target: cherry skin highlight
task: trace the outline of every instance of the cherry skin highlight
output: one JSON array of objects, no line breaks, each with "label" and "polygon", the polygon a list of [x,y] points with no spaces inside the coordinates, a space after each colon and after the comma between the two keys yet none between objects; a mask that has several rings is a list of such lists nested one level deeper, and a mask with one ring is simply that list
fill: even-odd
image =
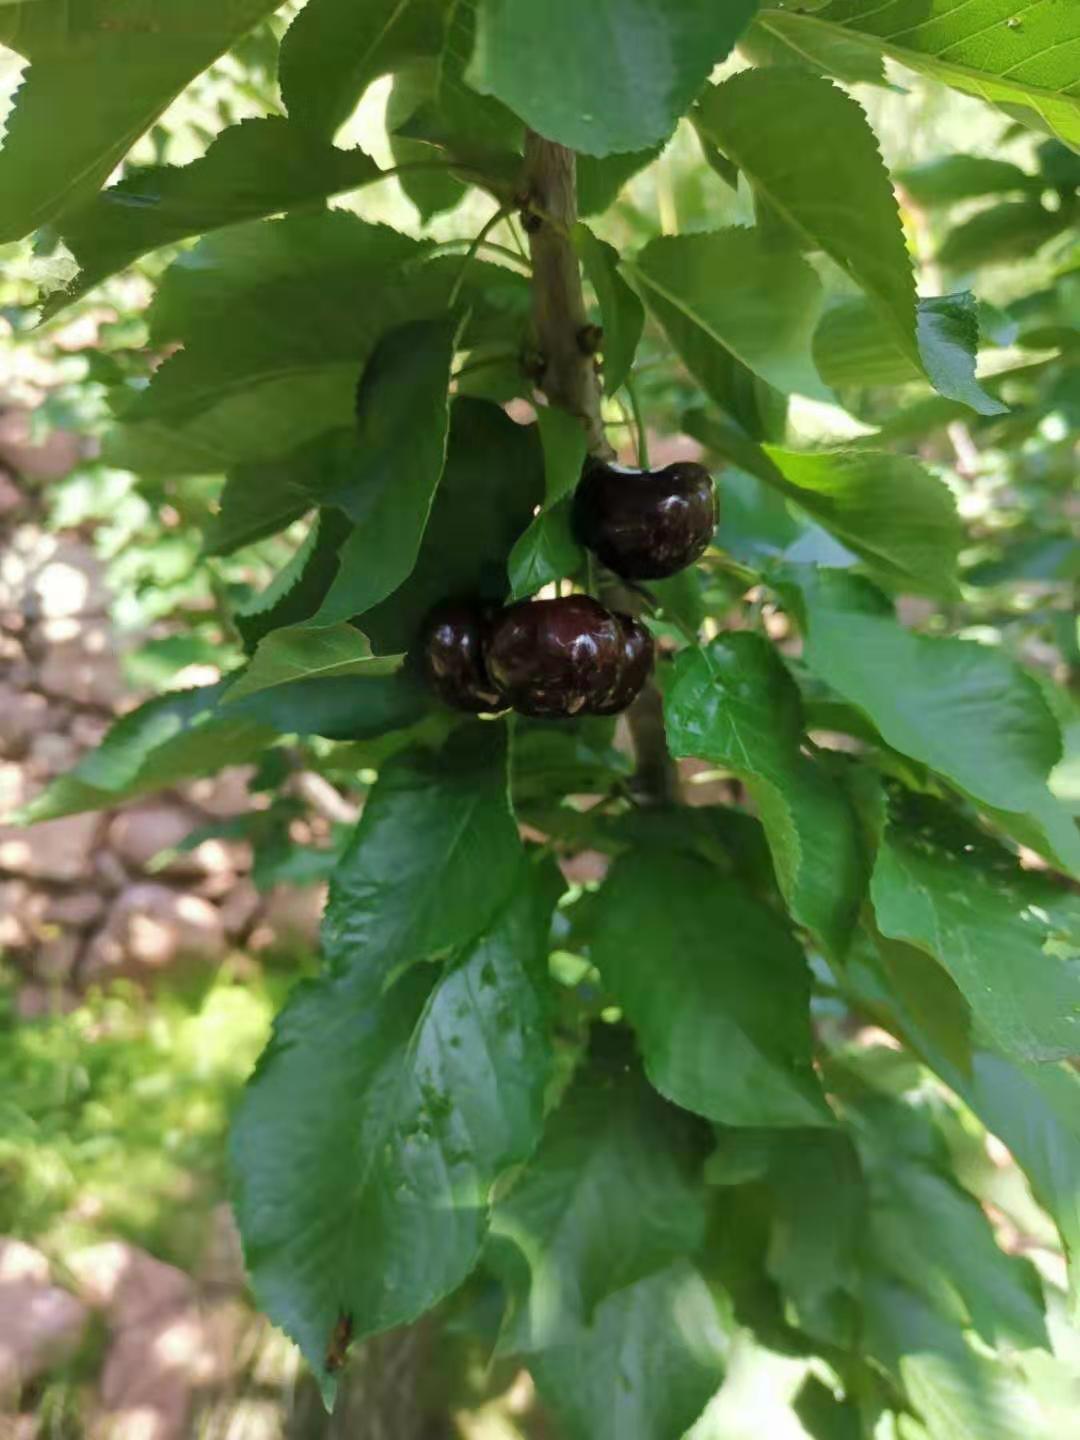
[{"label": "cherry skin highlight", "polygon": [[490,679],[484,663],[483,648],[490,621],[489,611],[472,601],[451,600],[438,605],[429,614],[424,623],[421,642],[421,664],[426,681],[438,698],[452,708],[473,713],[497,711],[506,708],[507,701]]},{"label": "cherry skin highlight", "polygon": [[516,711],[535,718],[565,718],[584,713],[607,698],[618,684],[621,675],[624,641],[618,620],[598,602],[587,595],[572,595],[564,598],[526,602],[510,606],[495,619],[484,651],[489,675]]},{"label": "cherry skin highlight", "polygon": [[658,471],[638,471],[592,461],[587,468],[574,496],[574,527],[579,540],[616,574],[628,580],[662,579],[677,573],[701,557],[710,542],[717,522],[716,494],[711,476],[704,467],[693,462],[676,462]]},{"label": "cherry skin highlight", "polygon": [[614,687],[607,697],[590,707],[590,713],[597,715],[613,715],[625,710],[636,698],[646,683],[654,665],[654,643],[649,631],[634,617],[616,611],[615,617],[622,635],[620,675]]}]

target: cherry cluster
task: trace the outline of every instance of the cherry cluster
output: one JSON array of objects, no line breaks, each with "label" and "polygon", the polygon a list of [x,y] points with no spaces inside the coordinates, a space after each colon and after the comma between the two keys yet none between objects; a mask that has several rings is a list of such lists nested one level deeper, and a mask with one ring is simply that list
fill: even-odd
[{"label": "cherry cluster", "polygon": [[[521,602],[500,610],[468,600],[451,600],[436,607],[426,619],[422,637],[422,665],[431,690],[448,706],[474,713],[513,709],[527,716],[549,719],[618,713],[632,703],[650,675],[654,658],[653,640],[644,626],[630,615],[612,612],[588,595],[575,594],[561,598]],[[676,463],[656,472],[630,470],[590,461],[575,494],[573,515],[576,535],[612,571],[626,580],[660,579],[674,574],[701,557],[717,524],[715,494],[709,472],[694,463]]]}]

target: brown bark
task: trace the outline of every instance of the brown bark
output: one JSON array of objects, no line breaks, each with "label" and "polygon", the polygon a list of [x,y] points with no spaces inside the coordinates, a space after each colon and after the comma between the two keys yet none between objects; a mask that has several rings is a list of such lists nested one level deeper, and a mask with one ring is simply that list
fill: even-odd
[{"label": "brown bark", "polygon": [[[530,131],[526,137],[523,206],[533,265],[533,319],[539,353],[538,383],[550,403],[575,415],[585,427],[590,454],[605,461],[615,457],[606,436],[601,413],[602,390],[586,332],[588,321],[578,259],[570,235],[577,218],[575,153]],[[626,715],[634,745],[637,766],[634,787],[640,799],[653,804],[674,803],[678,798],[678,774],[667,748],[660,697],[654,685],[648,685]],[[637,595],[614,581],[603,586],[604,601],[613,608],[636,614],[640,607]]]}]

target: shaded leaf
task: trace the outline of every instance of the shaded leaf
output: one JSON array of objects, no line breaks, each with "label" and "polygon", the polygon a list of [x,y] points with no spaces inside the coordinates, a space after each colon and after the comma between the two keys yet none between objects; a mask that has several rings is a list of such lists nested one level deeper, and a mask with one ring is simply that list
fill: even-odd
[{"label": "shaded leaf", "polygon": [[318,611],[318,623],[329,624],[362,614],[393,591],[413,569],[445,460],[449,419],[449,379],[459,325],[455,320],[419,321],[388,332],[376,346],[364,370],[357,395],[357,467],[333,497],[354,525],[340,550],[338,571]]},{"label": "shaded leaf", "polygon": [[[467,75],[478,91],[498,97],[538,133],[594,157],[645,149],[668,137],[717,62],[725,57],[756,10],[756,0],[729,0],[721,9],[705,0],[670,0],[662,7],[638,0],[629,5],[612,0],[598,0],[586,7],[560,0],[539,9],[529,0],[478,0],[476,48]],[[603,57],[603,95],[597,93],[597,57]]]},{"label": "shaded leaf", "polygon": [[702,860],[649,847],[619,858],[599,894],[589,920],[589,954],[639,1037],[647,1073],[658,1090],[679,1105],[711,1119],[734,1125],[814,1126],[833,1123],[810,1062],[809,976],[800,950],[775,916]]},{"label": "shaded leaf", "polygon": [[223,698],[226,706],[257,692],[310,679],[329,679],[363,673],[375,675],[392,673],[400,662],[398,658],[379,659],[373,656],[370,646],[360,631],[346,623],[324,628],[302,625],[275,630],[261,640],[249,665]]},{"label": "shaded leaf", "polygon": [[492,1220],[492,1260],[507,1278],[514,1303],[503,1329],[500,1349],[525,1354],[547,1350],[590,1322],[605,1298],[665,1268],[698,1246],[705,1230],[704,1194],[694,1174],[697,1166],[688,1123],[654,1094],[633,1068],[623,1063],[607,1066],[594,1063],[583,1068],[548,1124],[539,1149],[508,1195],[497,1204]]},{"label": "shaded leaf", "polygon": [[374,666],[351,676],[306,678],[253,693],[235,703],[234,711],[271,726],[281,734],[316,735],[335,740],[372,740],[400,732],[406,732],[431,715],[431,704],[427,692],[412,674],[399,669],[390,674],[370,673]]},{"label": "shaded leaf", "polygon": [[0,244],[20,239],[64,211],[86,201],[181,90],[256,23],[277,9],[278,0],[145,0],[134,16],[127,0],[99,0],[71,15],[68,0],[37,0],[33,3],[0,7],[0,43],[31,61],[7,121],[0,161],[0,191],[5,197]]},{"label": "shaded leaf", "polygon": [[1080,1295],[1080,1077],[1071,1066],[1019,1063],[982,1051],[974,1056],[970,1077],[953,1084],[990,1131],[1001,1139],[1027,1176],[1037,1201],[1046,1209],[1058,1227],[1069,1262],[1074,1312]]},{"label": "shaded leaf", "polygon": [[941,1318],[924,1300],[904,1286],[875,1278],[865,1285],[866,1348],[901,1387],[925,1423],[930,1440],[1050,1440],[1035,1399],[1000,1360],[975,1347],[960,1328]]},{"label": "shaded leaf", "polygon": [[798,252],[771,247],[757,229],[732,229],[703,234],[659,237],[646,245],[629,269],[640,283],[645,300],[690,369],[700,378],[694,350],[707,342],[729,351],[737,360],[778,389],[822,397],[825,393],[810,356],[811,340],[821,311],[822,289],[814,271]]},{"label": "shaded leaf", "polygon": [[[448,317],[447,304],[460,272],[460,256],[424,259],[427,247],[384,226],[370,225],[342,211],[234,227],[211,236],[173,263],[149,312],[154,343],[182,340],[184,346],[158,369],[149,388],[133,397],[105,444],[112,463],[150,473],[210,473],[235,465],[278,458],[319,434],[349,424],[358,376],[380,337],[394,327],[430,317]],[[477,261],[470,265],[455,314],[470,316],[466,345],[517,340],[530,302],[527,281],[509,269]]]},{"label": "shaded leaf", "polygon": [[[254,1293],[261,1307],[298,1342],[329,1400],[335,1385],[324,1364],[328,1341],[341,1314],[350,1315],[355,1338],[414,1319],[464,1280],[478,1258],[487,1227],[490,1189],[503,1169],[526,1158],[539,1138],[550,1059],[543,994],[550,897],[518,872],[518,893],[443,970],[415,966],[387,988],[384,974],[370,965],[338,963],[327,975],[294,988],[247,1090],[230,1137],[233,1198]],[[426,849],[424,834],[410,830],[410,844]]]},{"label": "shaded leaf", "polygon": [[885,583],[902,590],[956,597],[957,557],[966,536],[952,494],[946,485],[917,461],[905,456],[861,450],[800,453],[765,445],[764,453],[779,473],[783,492],[829,529]]},{"label": "shaded leaf", "polygon": [[859,1161],[850,1137],[841,1130],[792,1131],[771,1140],[767,1181],[772,1198],[772,1216],[766,1264],[768,1273],[787,1297],[798,1325],[817,1339],[848,1346],[853,1338],[853,1298],[858,1292],[857,1259],[863,1245],[868,1198]]},{"label": "shaded leaf", "polygon": [[58,777],[26,807],[21,818],[33,822],[88,810],[109,808],[126,799],[254,759],[275,737],[274,729],[247,715],[223,715],[218,707],[229,682],[164,695],[143,704],[117,721],[97,748],[86,753],[71,771]]},{"label": "shaded leaf", "polygon": [[283,99],[291,119],[328,139],[349,115],[371,81],[419,56],[436,56],[443,42],[445,7],[441,0],[368,0],[359,12],[351,0],[310,0],[293,21],[282,42],[280,56],[280,80]]},{"label": "shaded leaf", "polygon": [[998,824],[1022,823],[1031,840],[1067,868],[1080,868],[1080,837],[1072,820],[1047,789],[1046,777],[1061,756],[1061,734],[1037,683],[1005,656],[984,646],[953,638],[929,638],[903,630],[880,595],[862,579],[835,571],[811,572],[802,567],[785,572],[798,589],[806,625],[805,661],[810,668],[870,719],[887,744],[939,772],[978,803],[991,808]]},{"label": "shaded leaf", "polygon": [[659,145],[642,150],[599,157],[579,153],[576,158],[576,168],[579,216],[587,217],[604,212],[614,204],[626,183],[658,157],[663,147]]},{"label": "shaded leaf", "polygon": [[410,63],[396,72],[386,111],[386,124],[395,165],[401,168],[398,180],[404,192],[417,208],[425,225],[435,214],[454,208],[466,193],[467,185],[448,169],[409,169],[415,163],[433,160],[433,151],[427,143],[394,132],[406,125],[421,108],[434,104],[437,84],[437,61],[433,58]]},{"label": "shaded leaf", "polygon": [[573,242],[599,303],[603,330],[603,379],[606,392],[611,395],[621,386],[630,373],[644,324],[644,310],[640,300],[618,272],[619,255],[615,248],[601,240],[584,224],[578,223],[573,230]]},{"label": "shaded leaf", "polygon": [[[899,345],[917,366],[920,362],[915,336],[915,286],[896,203],[872,130],[858,104],[828,81],[809,74],[783,69],[744,72],[707,91],[697,108],[698,124],[741,170],[781,216],[813,245],[824,250],[875,302]],[[813,146],[805,144],[808,132],[814,135]]]},{"label": "shaded leaf", "polygon": [[882,59],[860,41],[846,35],[843,31],[817,27],[813,29],[798,26],[798,17],[777,9],[764,9],[740,39],[739,49],[758,65],[791,65],[822,75],[834,77],[848,84],[864,83],[887,85]]},{"label": "shaded leaf", "polygon": [[536,427],[516,425],[499,407],[483,400],[458,398],[452,405],[446,465],[416,564],[409,578],[386,600],[366,614],[363,627],[378,654],[395,653],[409,649],[428,610],[448,596],[473,596],[501,602],[507,594],[507,558],[543,496],[543,460]]},{"label": "shaded leaf", "polygon": [[541,509],[515,544],[507,561],[512,600],[530,596],[543,585],[573,573],[582,565],[585,556],[573,533],[567,500],[580,479],[587,450],[585,431],[577,418],[562,410],[547,406],[537,410],[537,424],[544,458],[545,496]]},{"label": "shaded leaf", "polygon": [[1055,887],[1020,870],[1003,851],[975,854],[971,840],[955,846],[926,822],[915,830],[890,825],[875,862],[871,892],[879,927],[888,936],[914,944],[933,955],[950,974],[967,999],[984,1040],[1007,1055],[1023,1060],[1066,1059],[1080,1051],[1080,971],[1075,958],[1080,939],[1080,905]]},{"label": "shaded leaf", "polygon": [[409,963],[465,945],[480,933],[520,879],[521,845],[510,809],[506,730],[504,724],[473,724],[457,734],[434,758],[415,752],[395,757],[384,766],[367,800],[360,825],[335,874],[324,919],[322,945],[331,967],[387,977]]},{"label": "shaded leaf", "polygon": [[50,300],[44,312],[47,317],[150,250],[230,225],[269,216],[363,186],[379,178],[383,172],[363,150],[341,151],[280,117],[248,119],[221,132],[202,158],[183,166],[162,166],[131,169],[120,183],[101,192],[94,199],[65,215],[57,227],[81,268],[72,286]]},{"label": "shaded leaf", "polygon": [[665,721],[671,754],[710,760],[737,775],[749,789],[765,827],[779,882],[792,914],[835,951],[843,951],[851,934],[865,885],[865,867],[853,812],[844,793],[822,768],[802,752],[803,716],[797,688],[772,647],[761,637],[744,631],[720,636],[706,648],[683,651],[665,688]]},{"label": "shaded leaf", "polygon": [[938,252],[938,263],[955,272],[968,272],[985,265],[1027,258],[1072,224],[1068,212],[1047,210],[1036,200],[1003,203],[981,211],[950,231]]},{"label": "shaded leaf", "polygon": [[1039,178],[1009,162],[988,157],[950,153],[897,172],[896,179],[916,204],[928,208],[951,205],[960,201],[992,194],[1002,194],[1018,191],[1037,191],[1042,187]]},{"label": "shaded leaf", "polygon": [[340,487],[347,473],[355,472],[358,462],[355,432],[351,428],[328,431],[284,457],[233,469],[228,475],[220,497],[218,509],[207,525],[203,554],[210,556],[226,555],[286,528]]},{"label": "shaded leaf", "polygon": [[568,1440],[678,1440],[693,1423],[722,1381],[729,1338],[707,1284],[687,1262],[681,1261],[610,1296],[597,1307],[591,1326],[530,1357],[529,1366],[542,1399],[560,1420]]},{"label": "shaded leaf", "polygon": [[348,522],[338,511],[328,508],[318,512],[302,544],[266,589],[241,605],[234,606],[233,621],[248,653],[252,653],[263,639],[278,629],[301,624],[315,615],[338,571],[340,551],[349,532]]},{"label": "shaded leaf", "polygon": [[[849,298],[830,308],[818,326],[813,343],[814,360],[825,382],[837,386],[901,385],[920,380],[923,375],[888,335],[882,336],[880,321],[869,301]],[[979,335],[978,310],[973,294],[966,291],[954,295],[919,299],[917,322],[918,342],[924,370],[939,394],[967,404],[979,414],[993,415],[1008,413],[1008,407],[984,389],[975,379]]]}]

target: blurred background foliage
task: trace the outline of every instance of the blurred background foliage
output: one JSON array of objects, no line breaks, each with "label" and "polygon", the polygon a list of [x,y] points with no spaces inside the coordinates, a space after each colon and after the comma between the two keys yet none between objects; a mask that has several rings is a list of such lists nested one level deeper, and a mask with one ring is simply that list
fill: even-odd
[{"label": "blurred background foliage", "polygon": [[[927,602],[906,617],[928,633],[946,629],[1000,647],[1066,688],[1053,692],[1070,746],[1052,787],[1080,815],[1077,432],[1080,427],[1080,157],[980,104],[889,64],[887,85],[855,85],[899,185],[903,218],[924,294],[975,290],[981,331],[979,378],[1009,411],[980,417],[904,373],[861,370],[857,347],[837,350],[836,404],[795,399],[778,435],[800,447],[872,437],[935,467],[955,491],[967,531],[963,597],[944,615]],[[261,1046],[286,987],[314,961],[299,955],[273,967],[239,955],[209,980],[90,994],[76,1011],[22,1023],[0,993],[0,1231],[33,1241],[55,1259],[96,1236],[124,1236],[184,1269],[197,1267],[209,1213],[222,1196],[222,1146],[230,1105]],[[116,624],[141,638],[124,659],[133,690],[189,683],[242,661],[225,606],[265,586],[299,542],[300,527],[223,557],[203,559],[204,527],[224,478],[142,479],[89,458],[40,496],[50,527],[84,531],[107,563]],[[41,238],[0,249],[0,404],[31,407],[36,436],[57,428],[95,439],[110,425],[109,387],[142,385],[160,358],[148,349],[143,309],[175,250],[156,251],[40,326],[38,296],[68,273],[62,248]],[[753,221],[755,197],[714,169],[686,121],[656,163],[632,179],[595,228],[618,249],[636,248],[653,236]],[[286,9],[192,84],[133,151],[129,164],[185,163],[201,155],[219,130],[245,116],[279,113],[275,56]],[[737,1339],[723,1392],[693,1432],[694,1440],[786,1440],[808,1434],[798,1416],[821,1385],[801,1360]],[[1062,1265],[1052,1230],[1014,1168],[993,1164],[979,1124],[936,1080],[909,1070],[892,1077],[899,1094],[920,1090],[1003,1233],[1038,1261],[1056,1296]],[[447,241],[474,235],[489,216],[490,200],[430,176],[425,183],[389,181],[334,202],[368,219]],[[798,553],[837,544],[734,464],[725,472],[720,542],[736,560]],[[461,1434],[489,1440],[544,1433],[521,1381],[457,1352]],[[701,430],[697,386],[671,362],[665,337],[653,326],[639,351],[635,397],[652,439]],[[249,1409],[235,1392],[205,1434],[286,1434],[297,1365],[265,1358],[263,1333],[245,1373],[263,1408]],[[423,73],[373,84],[338,139],[363,146],[383,166],[408,158],[408,142],[387,133],[424,93]],[[1055,1298],[1050,1315],[1059,1351],[1040,1387],[1058,1399],[1057,1435],[1080,1435],[1080,1342]],[[264,858],[270,878],[322,879],[333,851],[299,848],[289,839],[289,801],[278,801],[254,821],[276,840]],[[313,740],[299,746],[299,764],[322,772],[349,801],[361,800],[379,754]],[[78,1400],[99,1358],[91,1347],[44,1387],[38,1406],[57,1434],[79,1434]],[[635,455],[635,416],[608,401],[612,434],[628,456]],[[18,83],[16,57],[0,54],[0,98]],[[730,599],[721,575],[707,603],[719,614]],[[845,290],[839,273],[819,258],[836,298]],[[887,1052],[860,1050],[861,1063],[888,1064]],[[818,1023],[841,1023],[822,998]],[[554,963],[573,972],[574,956],[561,951]]]}]

